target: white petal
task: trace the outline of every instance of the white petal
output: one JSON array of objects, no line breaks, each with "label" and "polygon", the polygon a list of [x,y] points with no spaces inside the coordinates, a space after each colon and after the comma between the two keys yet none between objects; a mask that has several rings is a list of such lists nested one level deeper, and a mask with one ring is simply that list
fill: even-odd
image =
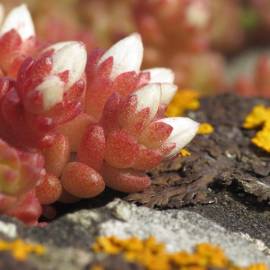
[{"label": "white petal", "polygon": [[51,75],[53,76],[48,76],[41,84],[37,86],[36,90],[42,93],[43,99],[43,105],[45,110],[49,110],[50,109],[55,105],[63,100],[64,88],[64,82],[57,76],[55,76]]},{"label": "white petal", "polygon": [[0,3],[0,25],[1,25],[4,19],[4,15],[5,11],[3,4]]},{"label": "white petal", "polygon": [[187,145],[195,136],[197,132],[199,125],[197,122],[189,118],[185,117],[169,117],[171,118],[166,118],[159,120],[158,121],[158,122],[162,122],[167,124],[173,127],[172,133],[170,135],[168,139],[167,139],[165,143],[170,144],[175,142],[176,146],[167,157],[170,157],[176,155],[179,151],[181,149]]},{"label": "white petal", "polygon": [[110,57],[113,57],[113,67],[111,75],[112,80],[122,73],[130,71],[134,71],[138,72],[140,69],[143,57],[143,46],[142,42],[141,37],[138,33],[135,33],[121,40],[115,44],[108,50],[104,54],[99,61],[98,64],[102,63],[104,61]]},{"label": "white petal", "polygon": [[161,88],[160,84],[149,84],[145,86],[144,86],[135,92],[134,93],[133,95],[137,96],[137,112],[138,112],[145,108],[150,108],[150,115],[149,120],[152,120],[155,116],[158,110],[160,104],[161,94]]},{"label": "white petal", "polygon": [[147,69],[143,71],[145,72],[149,72],[150,74],[150,83],[173,83],[175,78],[175,74],[174,73],[171,69],[165,68],[153,68],[151,69]]},{"label": "white petal", "polygon": [[161,86],[161,104],[168,105],[171,101],[175,95],[177,91],[178,87],[176,85],[169,83],[162,83]]},{"label": "white petal", "polygon": [[17,30],[17,31],[23,40],[25,40],[29,38],[30,37],[35,35],[35,32],[33,22],[29,11],[26,5],[24,4],[23,4],[11,10],[4,21],[0,31],[1,35],[13,29]]},{"label": "white petal", "polygon": [[53,56],[53,63],[52,74],[56,74],[68,70],[69,72],[69,80],[66,86],[66,90],[71,86],[77,81],[79,80],[84,72],[87,60],[87,52],[84,44],[80,42],[71,41],[64,44],[62,43],[53,45],[56,49]]}]

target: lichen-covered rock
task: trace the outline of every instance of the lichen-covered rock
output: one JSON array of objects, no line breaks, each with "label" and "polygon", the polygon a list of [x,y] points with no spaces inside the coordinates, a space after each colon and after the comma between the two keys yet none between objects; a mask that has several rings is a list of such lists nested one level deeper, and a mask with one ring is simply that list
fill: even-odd
[{"label": "lichen-covered rock", "polygon": [[[264,242],[250,236],[242,232],[233,232],[198,214],[187,210],[167,210],[161,211],[155,210],[145,207],[139,207],[118,199],[103,207],[90,210],[85,209],[68,214],[53,222],[44,228],[29,228],[19,223],[15,224],[17,232],[16,238],[21,238],[34,243],[42,243],[47,251],[43,256],[30,255],[27,262],[41,270],[57,269],[60,270],[83,270],[94,261],[104,260],[99,254],[93,254],[90,248],[98,236],[109,236],[114,235],[121,238],[127,238],[131,236],[135,236],[143,239],[153,235],[159,241],[164,243],[169,252],[183,250],[191,251],[197,243],[207,242],[218,245],[224,250],[226,255],[236,263],[242,266],[257,262],[269,263],[270,259],[270,250]],[[14,223],[12,219],[8,218],[2,221],[5,222]],[[5,260],[4,254],[0,253],[0,259]],[[1,237],[9,237],[2,233],[1,233]]]}]

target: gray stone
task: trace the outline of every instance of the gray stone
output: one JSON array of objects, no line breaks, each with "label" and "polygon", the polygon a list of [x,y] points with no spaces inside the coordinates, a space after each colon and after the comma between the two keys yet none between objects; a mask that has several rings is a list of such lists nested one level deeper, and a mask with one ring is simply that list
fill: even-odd
[{"label": "gray stone", "polygon": [[[160,241],[165,243],[169,251],[185,250],[190,251],[196,244],[204,242],[212,243],[220,246],[224,249],[226,254],[236,263],[242,266],[245,266],[251,263],[260,262],[267,263],[270,267],[270,251],[263,241],[256,239],[245,233],[239,232],[231,232],[218,224],[204,217],[197,213],[186,210],[155,210],[144,207],[140,207],[118,199],[103,207],[89,210],[82,210],[69,214],[50,224],[45,228],[28,228],[16,222],[15,230],[20,238],[36,242],[40,242],[44,244],[49,252],[45,255],[40,257],[33,255],[30,258],[31,264],[42,270],[49,270],[53,269],[62,270],[76,270],[85,269],[86,265],[93,260],[94,256],[91,252],[90,248],[96,237],[105,235],[108,236],[113,235],[123,238],[131,236],[136,236],[142,238],[146,238],[150,236],[154,236]],[[6,219],[1,221],[6,227],[13,223],[12,219],[4,218]]]}]

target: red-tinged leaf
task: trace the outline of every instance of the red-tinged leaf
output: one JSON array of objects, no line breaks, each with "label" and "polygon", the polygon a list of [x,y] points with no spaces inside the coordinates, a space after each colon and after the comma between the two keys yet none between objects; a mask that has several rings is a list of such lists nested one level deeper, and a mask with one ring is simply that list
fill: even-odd
[{"label": "red-tinged leaf", "polygon": [[164,157],[170,154],[170,151],[171,153],[174,148],[175,150],[176,145],[175,143],[172,143],[168,144],[163,144],[160,148],[160,150]]},{"label": "red-tinged leaf", "polygon": [[38,199],[41,204],[46,205],[51,204],[57,201],[61,195],[62,191],[62,185],[59,179],[53,175],[47,173],[43,180],[40,184],[36,186],[35,191],[36,191],[36,195]]},{"label": "red-tinged leaf", "polygon": [[137,100],[136,96],[130,96],[126,98],[121,100],[121,104],[119,104],[118,120],[121,127],[125,127],[131,124],[132,119],[133,121],[134,116],[136,113]]},{"label": "red-tinged leaf", "polygon": [[42,80],[47,76],[48,76],[50,72],[52,69],[52,57],[53,51],[49,51],[47,52],[42,54],[39,58],[35,60],[33,64],[26,70],[27,74],[32,81],[37,81]]},{"label": "red-tinged leaf", "polygon": [[16,78],[21,65],[27,56],[34,54],[37,46],[35,37],[33,37],[23,41],[17,31],[13,29],[6,33],[0,37],[0,56],[1,60],[0,67],[9,77]]},{"label": "red-tinged leaf", "polygon": [[74,84],[69,90],[64,93],[64,99],[69,102],[77,102],[79,101],[84,102],[84,98],[86,87],[86,80],[84,75],[83,77]]},{"label": "red-tinged leaf", "polygon": [[20,160],[21,164],[20,169],[20,177],[18,180],[18,193],[22,194],[27,191],[34,188],[37,184],[44,176],[44,159],[42,155],[38,153],[34,153],[18,151],[18,153]]},{"label": "red-tinged leaf", "polygon": [[2,100],[9,90],[10,90],[15,87],[16,83],[16,81],[8,77],[1,77],[0,80],[0,101]]},{"label": "red-tinged leaf", "polygon": [[163,156],[159,150],[147,149],[146,147],[142,146],[140,146],[140,150],[135,163],[133,166],[134,169],[141,170],[148,170],[152,169],[160,164]]},{"label": "red-tinged leaf", "polygon": [[123,73],[116,77],[114,81],[112,86],[113,88],[113,92],[116,92],[122,96],[127,96],[133,92],[135,91],[137,84],[138,80],[138,76],[136,72],[132,71],[131,72],[127,72]]},{"label": "red-tinged leaf", "polygon": [[69,162],[63,172],[61,179],[64,189],[74,196],[81,198],[90,198],[95,197],[101,193],[105,189],[105,184],[101,175],[90,167],[82,163],[78,162]]},{"label": "red-tinged leaf", "polygon": [[81,113],[76,117],[72,120],[65,123],[57,127],[57,131],[61,133],[67,137],[69,141],[71,151],[76,152],[77,152],[79,146],[86,129],[89,125],[89,124],[93,122],[92,118],[88,115],[84,113]]},{"label": "red-tinged leaf", "polygon": [[97,125],[90,125],[85,132],[78,150],[78,161],[79,161],[98,171],[99,171],[103,163],[104,156],[105,152],[105,136],[104,131],[102,127]]},{"label": "red-tinged leaf", "polygon": [[102,78],[96,77],[96,78],[93,82],[88,82],[85,100],[85,112],[94,118],[97,123],[101,118],[105,104],[112,93],[112,83],[110,80]]},{"label": "red-tinged leaf", "polygon": [[40,217],[42,209],[38,199],[37,198],[34,191],[31,191],[26,194],[20,198],[20,199],[14,207],[8,210],[5,214],[15,217],[19,219],[25,223],[29,225],[36,225],[39,217]]},{"label": "red-tinged leaf", "polygon": [[110,166],[106,163],[103,168],[102,173],[103,176],[107,186],[111,188],[122,192],[131,193],[140,192],[144,190],[150,186],[151,185],[151,181],[150,179],[145,173],[131,169],[120,169],[114,168]]},{"label": "red-tinged leaf", "polygon": [[119,126],[124,129],[129,133],[135,136],[136,137],[138,137],[142,131],[146,126],[147,122],[148,124],[149,118],[150,108],[145,108],[140,111],[136,111],[137,104],[137,100],[136,96],[129,96],[127,99],[120,104],[119,109],[118,118]]},{"label": "red-tinged leaf", "polygon": [[0,52],[1,64],[1,68],[6,72],[8,71],[11,65],[18,54],[19,51],[22,43],[22,41],[19,35],[16,30],[13,29],[1,36],[0,41]]},{"label": "red-tinged leaf", "polygon": [[23,94],[26,89],[25,88],[25,82],[29,77],[30,71],[29,71],[34,63],[34,59],[30,58],[32,57],[27,57],[21,65],[21,66],[18,72],[17,79],[17,88],[19,89],[19,93],[22,94]]},{"label": "red-tinged leaf", "polygon": [[43,154],[45,159],[45,168],[48,173],[52,174],[58,178],[61,174],[65,165],[66,165],[69,159],[70,155],[70,148],[68,139],[63,135],[58,133],[55,137],[53,142],[51,146],[43,150]]},{"label": "red-tinged leaf", "polygon": [[119,168],[127,168],[131,167],[134,163],[137,157],[139,149],[139,147],[135,138],[127,133],[126,131],[122,130],[117,130],[112,132],[107,135],[106,140],[105,159],[107,163],[114,167]]},{"label": "red-tinged leaf", "polygon": [[169,125],[161,122],[152,122],[152,123],[148,125],[146,129],[144,130],[139,138],[139,142],[149,148],[159,148],[171,134],[173,128]]},{"label": "red-tinged leaf", "polygon": [[110,57],[108,58],[97,66],[96,75],[96,77],[101,79],[105,78],[109,78],[110,75],[112,70],[113,64],[113,57]]},{"label": "red-tinged leaf", "polygon": [[138,77],[137,85],[136,87],[137,89],[147,84],[150,80],[150,72],[140,72],[139,76]]},{"label": "red-tinged leaf", "polygon": [[[25,129],[23,106],[22,105],[15,89],[11,89],[5,96],[2,101],[1,108],[1,112],[3,119],[12,131],[17,130],[24,131]],[[22,136],[24,135],[23,133]]]},{"label": "red-tinged leaf", "polygon": [[121,107],[120,102],[121,104],[121,98],[117,93],[113,93],[108,100],[105,105],[104,110],[101,121],[102,125],[103,126],[106,133],[110,132],[118,128],[119,128],[118,116],[118,112]]},{"label": "red-tinged leaf", "polygon": [[64,100],[63,102],[59,103],[56,105],[50,110],[45,113],[41,116],[40,115],[40,119],[51,119],[48,126],[47,126],[45,122],[44,123],[40,122],[37,122],[37,128],[44,131],[52,129],[73,119],[81,113],[83,109],[80,101],[75,101],[71,102],[67,101]]},{"label": "red-tinged leaf", "polygon": [[96,49],[92,51],[92,52],[88,57],[88,59],[86,69],[87,80],[90,81],[92,81],[94,76],[95,76],[96,71],[97,67],[97,64],[99,60],[104,53],[104,50],[100,49]]}]

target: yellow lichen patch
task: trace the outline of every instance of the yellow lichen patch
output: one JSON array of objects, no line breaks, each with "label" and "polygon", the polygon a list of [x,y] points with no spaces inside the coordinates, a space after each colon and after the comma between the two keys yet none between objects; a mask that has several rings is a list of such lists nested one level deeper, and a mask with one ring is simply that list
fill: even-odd
[{"label": "yellow lichen patch", "polygon": [[210,134],[214,132],[214,128],[211,124],[207,123],[201,123],[200,125],[197,133],[201,135],[206,135]]},{"label": "yellow lichen patch", "polygon": [[257,264],[255,264],[250,266],[245,269],[249,270],[267,270],[267,268],[265,264],[259,263]]},{"label": "yellow lichen patch", "polygon": [[39,244],[33,244],[25,242],[19,239],[16,240],[11,242],[0,240],[0,251],[6,251],[11,252],[11,253],[15,259],[23,261],[24,260],[26,260],[29,254],[43,255],[44,254],[46,250],[45,250],[44,246],[43,246]]},{"label": "yellow lichen patch", "polygon": [[192,156],[191,155],[191,153],[186,149],[184,148],[180,150],[179,155],[179,156],[184,157]]},{"label": "yellow lichen patch", "polygon": [[263,128],[261,131],[257,132],[255,136],[252,138],[252,142],[257,146],[262,149],[270,153],[270,130],[266,128]]},{"label": "yellow lichen patch", "polygon": [[256,105],[251,112],[245,119],[243,126],[245,128],[250,129],[255,128],[259,126],[264,125],[266,122],[270,120],[270,108],[268,108],[263,105]]},{"label": "yellow lichen patch", "polygon": [[171,270],[176,269],[195,270],[206,270],[211,268],[216,269],[239,270],[267,270],[267,266],[263,264],[255,264],[245,268],[242,268],[236,265],[226,257],[222,249],[207,243],[200,244],[195,247],[194,252],[190,253],[182,251],[180,252],[168,252],[164,244],[160,243],[153,237],[149,237],[148,239],[142,240],[136,237],[132,237],[127,239],[119,239],[113,236],[109,237],[99,237],[96,241],[92,248],[94,252],[109,254],[121,254],[124,260],[142,265],[147,270]]},{"label": "yellow lichen patch", "polygon": [[199,94],[196,90],[188,89],[183,89],[185,90],[180,90],[178,91],[169,105],[166,112],[166,115],[170,117],[183,115],[187,110],[196,110],[200,107]]},{"label": "yellow lichen patch", "polygon": [[270,108],[266,107],[263,105],[256,105],[251,112],[246,118],[243,125],[246,128],[251,129],[259,127],[261,127],[261,130],[257,132],[253,138],[251,139],[252,143],[259,147],[260,148],[270,153]]}]

